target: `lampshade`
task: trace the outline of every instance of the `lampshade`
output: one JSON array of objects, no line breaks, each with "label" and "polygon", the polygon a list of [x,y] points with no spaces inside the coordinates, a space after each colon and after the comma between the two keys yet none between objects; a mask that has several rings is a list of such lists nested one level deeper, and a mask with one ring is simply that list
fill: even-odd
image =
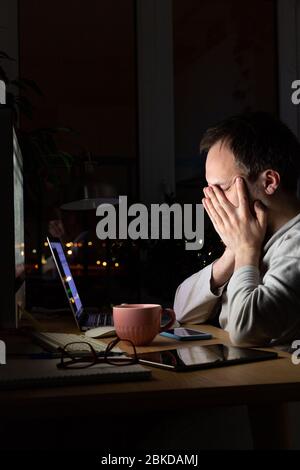
[{"label": "lampshade", "polygon": [[97,174],[96,170],[97,166],[97,162],[89,161],[84,162],[83,174],[82,175],[83,183],[81,186],[81,191],[82,197],[72,201],[60,205],[62,210],[80,210],[80,211],[97,209],[96,208],[101,204],[117,205],[119,202],[116,189],[110,184],[106,182],[100,181],[97,178]]}]

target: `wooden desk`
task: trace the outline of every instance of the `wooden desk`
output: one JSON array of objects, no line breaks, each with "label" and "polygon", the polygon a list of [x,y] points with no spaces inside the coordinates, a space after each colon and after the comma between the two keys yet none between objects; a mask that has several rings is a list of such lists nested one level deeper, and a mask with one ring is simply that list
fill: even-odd
[{"label": "wooden desk", "polygon": [[[291,401],[298,401],[300,396],[300,368],[292,364],[290,354],[278,350],[279,359],[198,371],[177,373],[152,367],[152,380],[140,382],[112,383],[94,385],[0,392],[0,420],[9,419],[27,420],[36,417],[40,419],[51,419],[54,415],[66,418],[74,416],[75,410],[77,418],[90,416],[113,420],[117,418],[127,422],[133,409],[136,414],[143,415],[162,412],[167,413],[175,410],[190,411],[203,407],[225,405],[247,405],[253,434],[254,444],[256,448],[275,448],[288,446],[284,423],[284,403]],[[193,328],[212,333],[215,339],[185,343],[185,346],[222,343],[230,344],[227,333],[220,329],[207,325],[193,325]],[[179,342],[158,335],[150,347],[139,347],[138,352],[160,350],[179,346]]]}]

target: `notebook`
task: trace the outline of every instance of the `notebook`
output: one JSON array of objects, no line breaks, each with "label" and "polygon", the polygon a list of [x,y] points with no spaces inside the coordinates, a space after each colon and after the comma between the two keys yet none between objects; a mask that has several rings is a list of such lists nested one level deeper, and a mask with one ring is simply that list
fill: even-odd
[{"label": "notebook", "polygon": [[66,370],[60,370],[56,367],[57,363],[57,359],[36,360],[10,359],[7,364],[0,366],[0,390],[11,390],[28,388],[51,387],[73,385],[93,384],[107,382],[116,382],[145,380],[151,378],[151,370],[144,367],[138,364],[134,364],[126,366],[114,366],[107,364],[97,364],[89,368],[84,369]]}]

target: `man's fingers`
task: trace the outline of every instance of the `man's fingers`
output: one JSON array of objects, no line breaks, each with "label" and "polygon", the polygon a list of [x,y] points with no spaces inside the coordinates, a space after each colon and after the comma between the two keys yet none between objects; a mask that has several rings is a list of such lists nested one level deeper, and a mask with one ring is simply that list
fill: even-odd
[{"label": "man's fingers", "polygon": [[239,207],[246,213],[250,212],[248,196],[247,196],[245,184],[243,178],[239,177],[237,177],[235,181],[237,190],[238,202]]},{"label": "man's fingers", "polygon": [[213,205],[211,200],[208,198],[202,200],[203,204],[207,211],[209,216],[211,219],[214,225],[223,225],[223,221],[221,217],[216,210]]},{"label": "man's fingers", "polygon": [[210,212],[206,202],[206,201],[205,197],[203,200],[202,198],[202,203],[210,219],[214,226],[215,226],[215,220],[213,218],[212,214]]},{"label": "man's fingers", "polygon": [[228,215],[230,215],[231,210],[235,208],[225,195],[223,190],[222,190],[217,186],[213,185],[208,188],[212,190],[210,195],[209,197],[218,203],[224,210],[227,214]]},{"label": "man's fingers", "polygon": [[213,189],[210,187],[206,189],[205,190],[205,194],[212,205],[214,209],[218,214],[221,219],[224,220],[228,219],[228,214],[224,208],[222,206],[218,200],[215,194]]},{"label": "man's fingers", "polygon": [[204,200],[203,198],[202,203],[211,221],[216,232],[219,233],[218,230],[216,222],[213,217],[211,213],[210,212],[205,199]]}]

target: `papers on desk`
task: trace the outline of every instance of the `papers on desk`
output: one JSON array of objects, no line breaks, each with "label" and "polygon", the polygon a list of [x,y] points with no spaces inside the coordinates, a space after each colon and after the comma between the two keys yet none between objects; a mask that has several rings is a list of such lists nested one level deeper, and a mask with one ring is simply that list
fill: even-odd
[{"label": "papers on desk", "polygon": [[114,366],[107,364],[97,364],[91,367],[84,369],[66,370],[60,370],[56,367],[58,359],[35,360],[9,359],[7,365],[0,365],[0,390],[9,390],[25,388],[75,385],[103,383],[104,382],[117,382],[128,381],[145,380],[151,378],[151,371],[143,366],[136,364],[125,366]]}]

